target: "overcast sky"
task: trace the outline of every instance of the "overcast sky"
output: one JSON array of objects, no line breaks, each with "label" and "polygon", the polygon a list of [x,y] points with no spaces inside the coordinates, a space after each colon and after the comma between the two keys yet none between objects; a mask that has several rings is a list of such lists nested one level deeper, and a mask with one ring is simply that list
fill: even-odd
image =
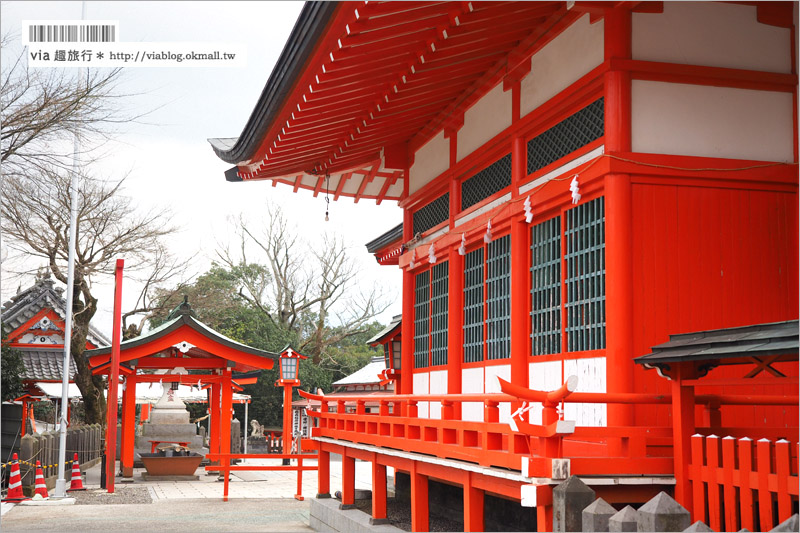
[{"label": "overcast sky", "polygon": [[[366,290],[377,284],[385,287],[392,305],[380,318],[385,323],[400,310],[401,275],[398,267],[380,267],[363,245],[402,221],[401,211],[393,201],[376,206],[374,201],[362,201],[354,205],[352,198],[331,202],[330,222],[324,222],[325,202],[323,194],[314,199],[310,191],[293,192],[286,186],[272,187],[270,182],[226,183],[223,174],[229,165],[216,158],[206,138],[239,136],[302,9],[302,2],[132,2],[98,1],[86,3],[86,20],[119,20],[120,42],[201,42],[242,43],[248,52],[246,68],[127,68],[121,90],[141,95],[125,103],[133,114],[150,110],[144,124],[129,124],[117,137],[117,141],[103,148],[108,155],[97,169],[106,176],[120,177],[129,171],[125,191],[143,208],[158,206],[171,209],[173,222],[182,229],[169,240],[175,253],[189,261],[192,272],[201,273],[209,267],[218,243],[235,239],[227,217],[245,215],[254,225],[261,221],[268,198],[280,204],[305,241],[314,242],[326,231],[345,237],[362,272],[359,281]],[[81,2],[17,2],[3,0],[0,7],[3,34],[14,32],[18,43],[22,20],[81,19]],[[100,309],[93,322],[103,332],[111,331],[112,287],[105,282],[99,291]],[[3,270],[2,296],[4,301],[15,292],[19,282]],[[137,292],[131,282],[123,287],[125,304],[132,305]]]}]

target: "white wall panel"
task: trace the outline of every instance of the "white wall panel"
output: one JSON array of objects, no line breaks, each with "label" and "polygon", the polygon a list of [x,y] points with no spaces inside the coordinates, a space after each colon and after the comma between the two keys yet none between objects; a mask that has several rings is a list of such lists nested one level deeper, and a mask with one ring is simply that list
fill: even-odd
[{"label": "white wall panel", "polygon": [[501,82],[482,97],[464,113],[464,126],[458,131],[457,144],[457,159],[460,160],[477,149],[490,139],[512,124],[512,106],[511,91],[504,91]]},{"label": "white wall panel", "polygon": [[525,116],[603,62],[604,56],[604,22],[600,21],[593,24],[589,23],[589,15],[586,14],[549,43],[531,58],[531,72],[521,80],[520,114]]},{"label": "white wall panel", "polygon": [[711,2],[663,2],[664,13],[634,13],[632,20],[632,58],[642,60],[787,73],[791,73],[790,30],[759,23],[757,19],[757,7]]},{"label": "white wall panel", "polygon": [[444,137],[443,131],[441,131],[432,138],[415,153],[414,161],[409,170],[409,194],[412,194],[434,179],[449,168],[450,154],[450,141]]},{"label": "white wall panel", "polygon": [[[425,394],[429,394],[429,373],[425,372],[413,374],[413,394],[418,395]],[[418,402],[418,414],[420,418],[429,418],[429,402]]]},{"label": "white wall panel", "polygon": [[[548,361],[550,362],[529,363],[529,388],[536,390],[542,390],[546,391],[558,389],[563,383],[561,372],[561,361]],[[542,424],[542,407],[540,402],[529,411],[531,424]]]},{"label": "white wall panel", "polygon": [[[501,391],[497,377],[503,378],[507,381],[511,381],[511,367],[509,363],[508,365],[499,365],[487,366],[485,369],[485,387],[484,391],[487,393],[500,393]],[[499,420],[502,424],[510,421],[510,403],[501,403],[499,406]]]},{"label": "white wall panel", "polygon": [[[447,370],[441,370],[439,371],[431,371],[429,379],[429,388],[430,394],[447,394]],[[430,402],[429,411],[430,418],[437,419],[441,419],[441,402]]]},{"label": "white wall panel", "polygon": [[[466,368],[462,369],[462,392],[466,394],[478,394],[483,393],[484,383],[484,368],[480,367]],[[483,404],[479,402],[464,402],[462,405],[462,420],[469,421],[483,421]]]},{"label": "white wall panel", "polygon": [[[599,357],[564,361],[564,372],[565,378],[575,374],[578,378],[578,387],[577,392],[606,392],[607,375],[606,370],[606,357]],[[605,404],[592,404],[564,403],[565,420],[574,420],[578,426],[607,426],[607,412]]]},{"label": "white wall panel", "polygon": [[786,93],[635,80],[632,84],[632,147],[635,152],[786,162],[791,162],[793,155],[792,94]]}]

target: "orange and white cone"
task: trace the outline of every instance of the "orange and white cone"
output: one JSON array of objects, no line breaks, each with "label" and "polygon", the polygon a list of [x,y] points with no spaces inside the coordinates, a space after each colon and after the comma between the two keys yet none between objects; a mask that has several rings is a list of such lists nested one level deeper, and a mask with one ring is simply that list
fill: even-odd
[{"label": "orange and white cone", "polygon": [[46,485],[41,466],[39,461],[37,460],[36,464],[35,485],[35,495],[39,495],[43,498],[49,498],[49,496]]},{"label": "orange and white cone", "polygon": [[78,455],[76,452],[74,455],[72,473],[70,487],[66,492],[75,491],[81,491],[86,490],[83,486],[80,468],[78,460]]},{"label": "orange and white cone", "polygon": [[14,452],[12,460],[7,496],[1,501],[16,502],[24,501],[31,499],[24,496],[22,488],[20,472],[18,460],[18,455]]}]

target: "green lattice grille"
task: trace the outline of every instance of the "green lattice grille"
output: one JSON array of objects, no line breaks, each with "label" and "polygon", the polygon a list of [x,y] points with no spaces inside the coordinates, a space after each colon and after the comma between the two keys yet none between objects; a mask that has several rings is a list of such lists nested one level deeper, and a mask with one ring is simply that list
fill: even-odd
[{"label": "green lattice grille", "polygon": [[531,320],[532,324],[531,345],[531,355],[553,354],[561,352],[561,217],[556,217],[531,227]]},{"label": "green lattice grille", "polygon": [[604,348],[606,343],[605,312],[604,199],[601,197],[566,211],[566,251],[567,277],[565,281],[567,296],[566,304],[567,310],[567,342],[569,351],[584,351]]},{"label": "green lattice grille", "polygon": [[487,327],[487,359],[501,359],[510,358],[510,236],[506,235],[490,242],[487,247],[487,315],[486,319]]},{"label": "green lattice grille", "polygon": [[604,135],[604,99],[600,98],[579,111],[529,141],[527,146],[528,158],[527,169],[528,175],[567,155]]},{"label": "green lattice grille", "polygon": [[423,368],[429,366],[429,335],[430,301],[429,297],[430,289],[430,271],[425,271],[415,276],[415,308],[414,331],[414,355],[416,368]]},{"label": "green lattice grille", "polygon": [[433,366],[447,364],[448,332],[448,262],[434,264],[431,270],[431,357]]},{"label": "green lattice grille", "polygon": [[420,209],[413,213],[413,230],[415,234],[424,232],[448,220],[449,216],[449,192],[448,192],[424,206]]},{"label": "green lattice grille", "polygon": [[464,290],[464,319],[463,323],[464,347],[464,362],[474,362],[483,360],[483,333],[484,273],[484,252],[482,247],[465,255]]},{"label": "green lattice grille", "polygon": [[500,191],[511,185],[511,154],[509,153],[462,183],[462,210],[466,209],[478,203],[484,199]]}]

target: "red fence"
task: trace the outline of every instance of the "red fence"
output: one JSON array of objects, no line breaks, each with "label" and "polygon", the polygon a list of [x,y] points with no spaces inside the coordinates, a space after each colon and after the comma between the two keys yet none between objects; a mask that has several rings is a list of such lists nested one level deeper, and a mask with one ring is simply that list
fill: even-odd
[{"label": "red fence", "polygon": [[714,531],[737,531],[742,528],[754,531],[767,531],[790,517],[797,507],[799,489],[797,443],[780,440],[774,443],[764,438],[755,442],[748,438],[724,437],[694,435],[692,439],[692,463],[689,470],[692,487],[694,510],[693,520],[705,521]]}]

